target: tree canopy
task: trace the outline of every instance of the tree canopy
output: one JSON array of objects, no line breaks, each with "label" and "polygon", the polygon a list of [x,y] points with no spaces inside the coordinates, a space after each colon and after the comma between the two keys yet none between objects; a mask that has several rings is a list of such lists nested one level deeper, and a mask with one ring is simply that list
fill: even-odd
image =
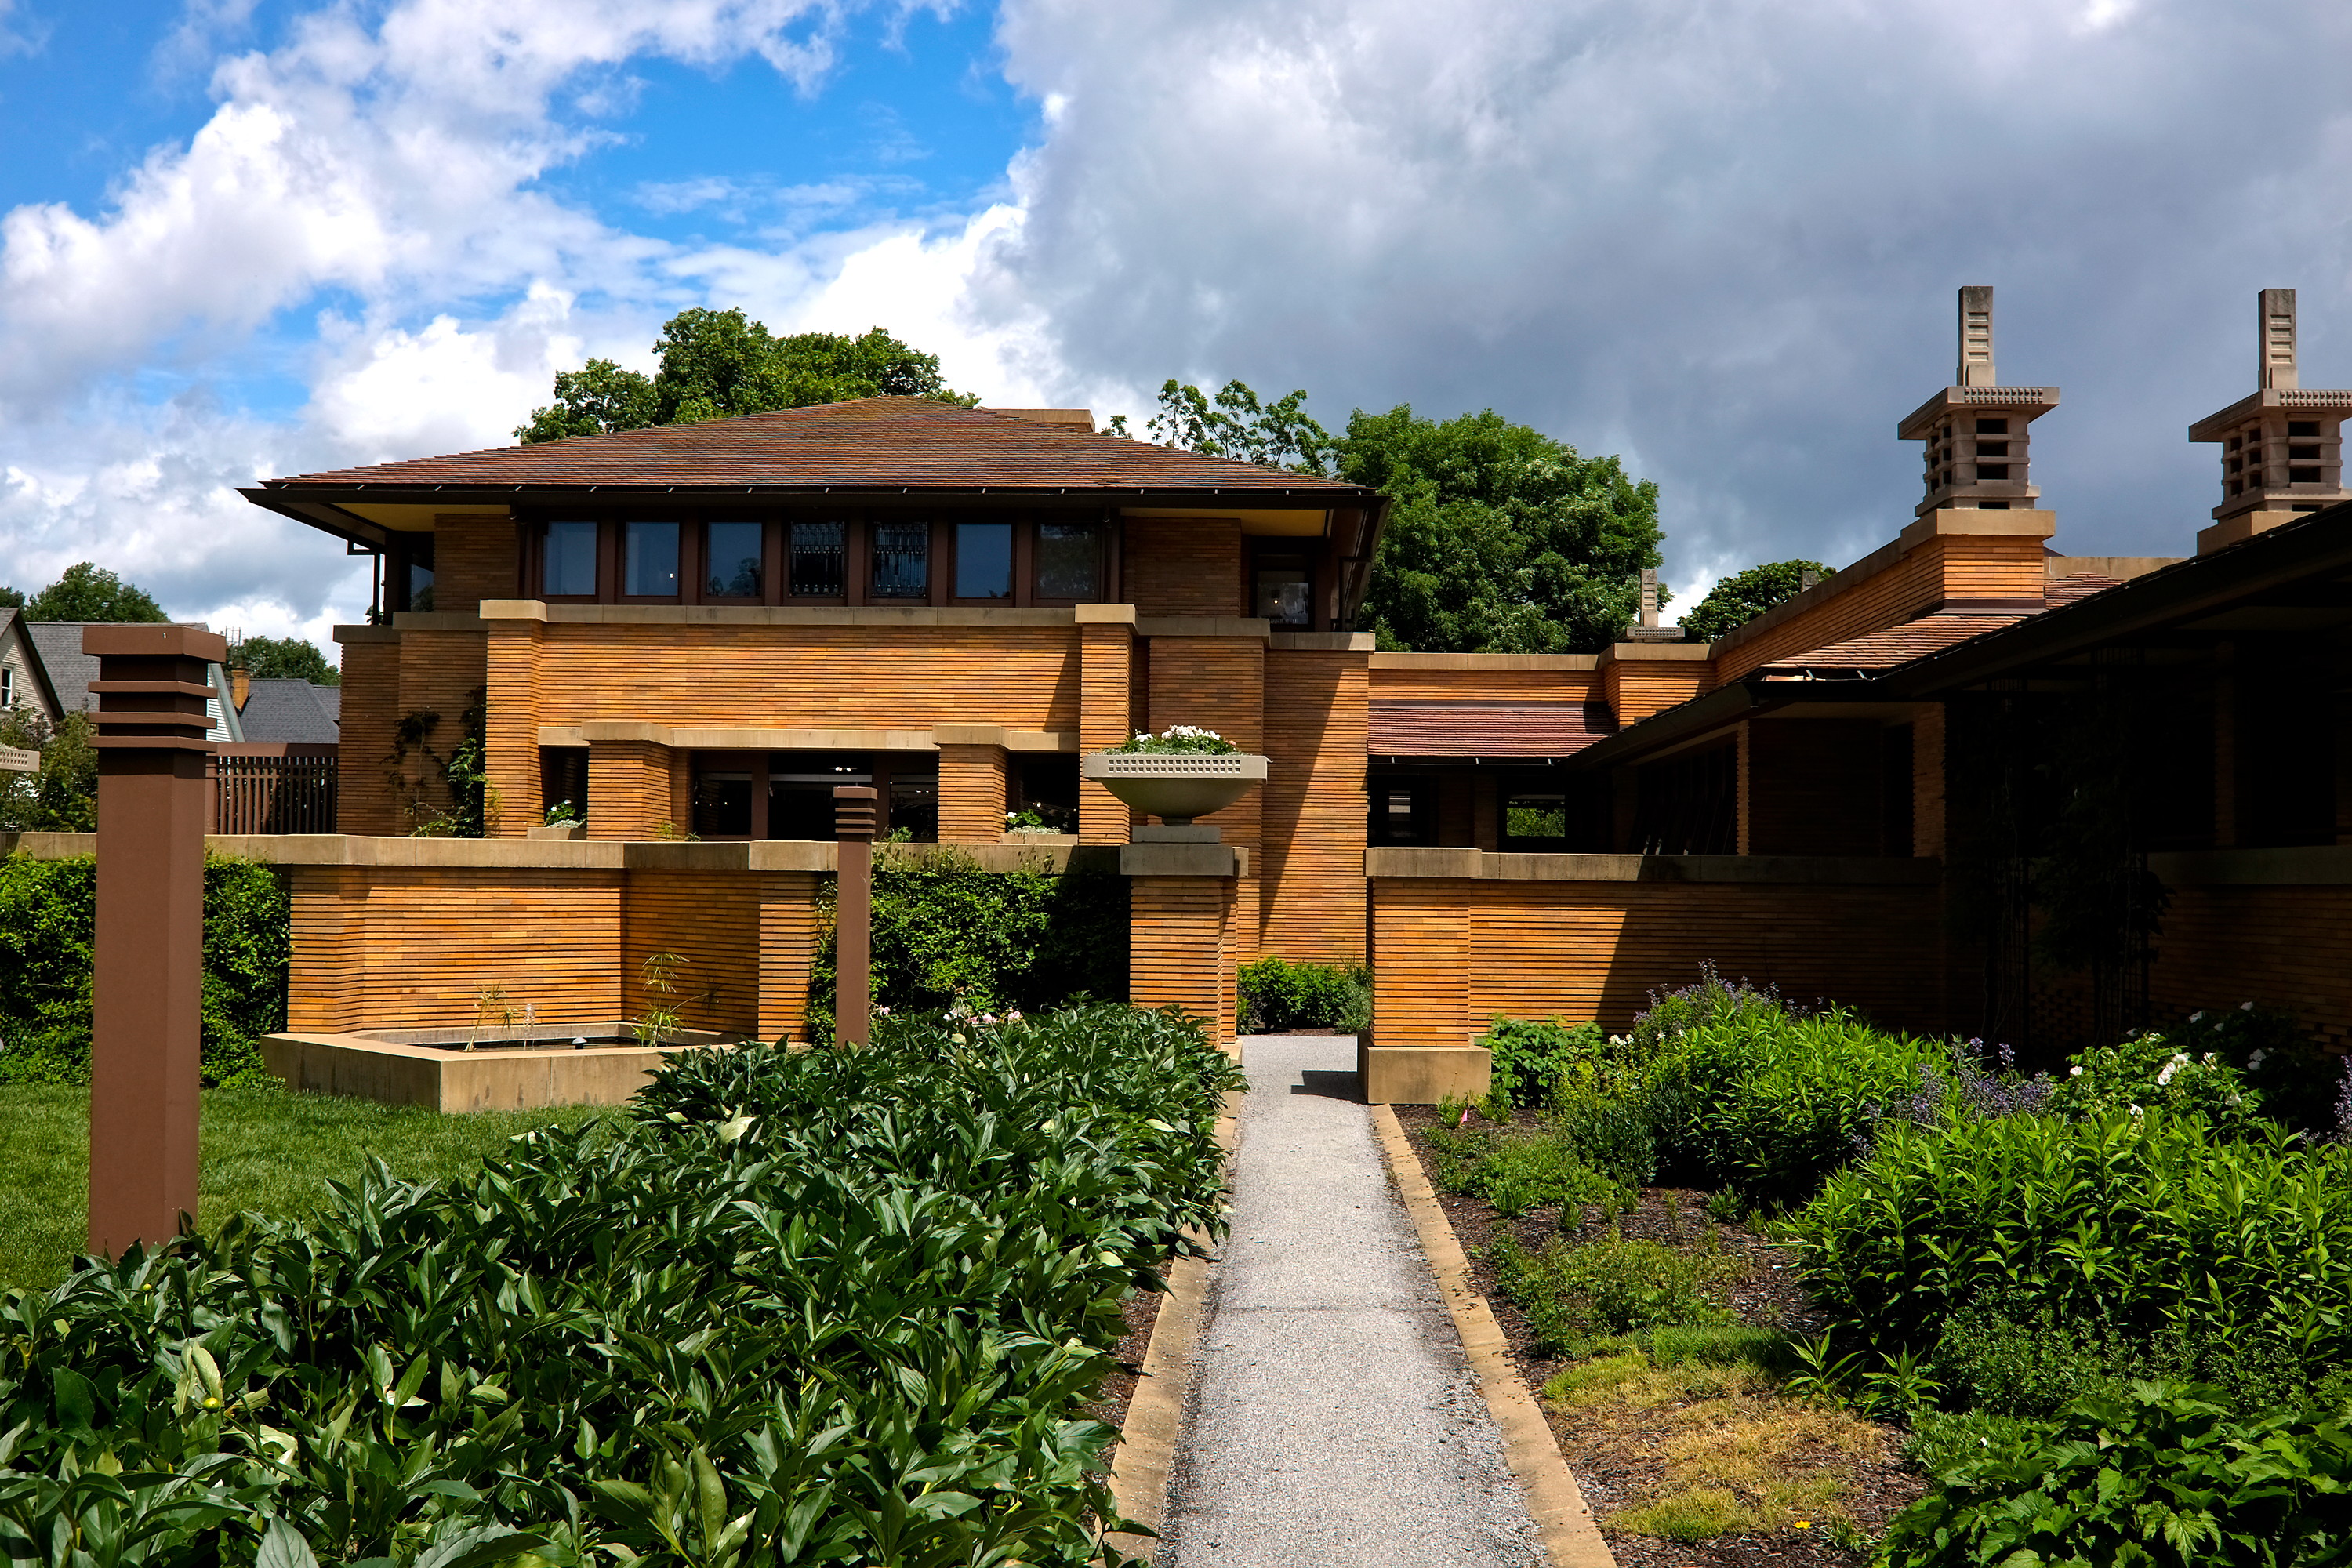
[{"label": "tree canopy", "polygon": [[537,408],[515,434],[523,444],[884,395],[912,395],[971,405],[977,397],[955,393],[942,384],[937,356],[914,349],[877,326],[860,337],[815,331],[779,337],[739,309],[718,311],[695,307],[672,317],[655,347],[660,363],[651,377],[604,359],[589,359],[581,369],[555,374],[552,405]]},{"label": "tree canopy", "polygon": [[26,600],[23,592],[7,585],[0,584],[0,609],[22,607]]},{"label": "tree canopy", "polygon": [[1393,503],[1367,587],[1363,616],[1386,651],[1596,652],[1620,636],[1639,612],[1639,573],[1661,563],[1656,487],[1627,477],[1615,457],[1585,458],[1567,444],[1488,410],[1441,421],[1420,416],[1406,404],[1381,415],[1354,410],[1344,435],[1335,437],[1305,414],[1303,390],[1267,404],[1242,382],[1229,382],[1212,401],[1196,387],[1169,381],[1148,428],[1171,446],[1337,478],[1380,489]]},{"label": "tree canopy", "polygon": [[100,622],[167,623],[170,618],[152,596],[111,572],[87,562],[70,566],[57,582],[22,602],[22,616],[26,622]]},{"label": "tree canopy", "polygon": [[251,678],[257,679],[298,679],[326,687],[340,687],[340,668],[318,646],[301,637],[238,637],[231,647],[231,663],[243,665]]},{"label": "tree canopy", "polygon": [[1796,559],[1758,565],[1718,580],[1693,608],[1679,618],[1690,639],[1710,643],[1759,615],[1794,597],[1802,588],[1802,574],[1809,570],[1823,580],[1834,574],[1834,570],[1811,560]]}]

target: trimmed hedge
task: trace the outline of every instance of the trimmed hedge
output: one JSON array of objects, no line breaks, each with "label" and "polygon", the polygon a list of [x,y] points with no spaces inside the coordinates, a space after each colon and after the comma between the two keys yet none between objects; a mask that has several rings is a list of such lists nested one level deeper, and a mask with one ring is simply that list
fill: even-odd
[{"label": "trimmed hedge", "polygon": [[0,1554],[74,1563],[474,1568],[520,1558],[560,1568],[617,1564],[891,1564],[898,1568],[1075,1564],[1099,1559],[1096,1530],[1117,1517],[1099,1468],[1111,1430],[1082,1416],[1126,1331],[1120,1301],[1199,1231],[1222,1231],[1215,1117],[1239,1070],[1187,1019],[1093,1006],[1021,1026],[961,1032],[887,1024],[868,1050],[686,1054],[646,1089],[634,1122],[526,1135],[469,1181],[409,1186],[377,1170],[310,1224],[240,1217],[215,1241],[185,1237],[163,1253],[92,1265],[46,1295],[12,1294],[0,1310]]},{"label": "trimmed hedge", "polygon": [[[0,1082],[82,1082],[89,1076],[95,899],[95,858],[42,860],[14,852],[0,858]],[[261,1064],[259,1038],[284,1027],[290,946],[290,900],[274,871],[265,865],[207,855],[205,875],[202,1070],[206,1086],[276,1083]]]}]

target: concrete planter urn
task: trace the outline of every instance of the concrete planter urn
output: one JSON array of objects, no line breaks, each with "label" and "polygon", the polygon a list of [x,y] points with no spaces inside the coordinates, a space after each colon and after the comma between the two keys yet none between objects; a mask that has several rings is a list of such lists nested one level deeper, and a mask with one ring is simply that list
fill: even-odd
[{"label": "concrete planter urn", "polygon": [[1190,826],[1194,818],[1229,806],[1266,778],[1267,759],[1262,755],[1234,752],[1097,752],[1082,758],[1082,777],[1102,784],[1130,808],[1161,818],[1170,826]]}]

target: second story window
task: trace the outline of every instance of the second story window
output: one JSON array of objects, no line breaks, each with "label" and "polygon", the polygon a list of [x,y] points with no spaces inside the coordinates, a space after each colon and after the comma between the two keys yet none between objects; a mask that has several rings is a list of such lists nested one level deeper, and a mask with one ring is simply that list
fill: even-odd
[{"label": "second story window", "polygon": [[1034,574],[1034,595],[1038,600],[1079,603],[1094,602],[1100,597],[1101,550],[1099,531],[1095,524],[1041,522],[1036,526]]},{"label": "second story window", "polygon": [[730,521],[708,523],[705,533],[704,596],[712,598],[761,599],[763,590],[764,526],[759,522]]},{"label": "second story window", "polygon": [[1306,554],[1265,552],[1256,558],[1251,615],[1269,620],[1276,628],[1309,629],[1312,617],[1312,573]]},{"label": "second story window", "polygon": [[541,593],[551,598],[593,598],[598,591],[597,562],[599,525],[593,521],[555,521],[548,524],[543,549]]},{"label": "second story window", "polygon": [[630,521],[624,525],[624,596],[634,598],[676,598],[679,592],[679,524],[673,522]]},{"label": "second story window", "polygon": [[925,601],[929,594],[929,523],[884,522],[875,524],[872,531],[872,562],[871,597],[877,601]]},{"label": "second story window", "polygon": [[0,710],[12,708],[16,704],[16,676],[15,667],[10,665],[0,665]]},{"label": "second story window", "polygon": [[845,524],[838,521],[825,522],[793,522],[789,527],[786,553],[789,590],[793,598],[843,598],[846,576],[845,567]]},{"label": "second story window", "polygon": [[960,600],[1010,601],[1013,596],[1013,529],[1011,523],[958,523],[955,538],[954,596]]}]

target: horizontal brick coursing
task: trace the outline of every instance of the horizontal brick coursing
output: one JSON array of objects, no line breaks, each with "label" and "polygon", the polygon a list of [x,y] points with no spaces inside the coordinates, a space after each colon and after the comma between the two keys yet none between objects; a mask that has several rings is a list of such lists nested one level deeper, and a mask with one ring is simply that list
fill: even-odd
[{"label": "horizontal brick coursing", "polygon": [[1370,698],[1377,701],[1412,701],[1557,702],[1580,705],[1598,700],[1599,682],[1596,671],[1498,670],[1374,668],[1370,670]]},{"label": "horizontal brick coursing", "polygon": [[519,590],[517,524],[507,517],[459,514],[436,514],[434,534],[434,609],[436,613],[476,614],[483,598],[511,598]]},{"label": "horizontal brick coursing", "polygon": [[2039,599],[2047,580],[2044,540],[2032,536],[1949,534],[1925,539],[1891,566],[1828,596],[1820,605],[1721,653],[1715,661],[1714,680],[1720,685],[1792,656],[1906,622],[1934,605],[1955,599]]},{"label": "horizontal brick coursing", "polygon": [[1233,616],[1245,614],[1242,561],[1243,547],[1240,523],[1230,519],[1129,519],[1124,523],[1125,602],[1133,604],[1141,616]]},{"label": "horizontal brick coursing", "polygon": [[1262,950],[1295,960],[1360,963],[1364,944],[1363,845],[1367,807],[1363,789],[1368,656],[1362,654],[1276,652],[1265,657],[1265,752],[1269,760],[1262,823],[1264,844],[1258,873],[1265,902]]},{"label": "horizontal brick coursing", "polygon": [[1210,878],[1137,878],[1130,882],[1129,1001],[1145,1008],[1174,1005],[1211,1022],[1216,1042],[1230,1047],[1235,1037],[1235,996],[1237,890],[1235,879]]},{"label": "horizontal brick coursing", "polygon": [[1382,878],[1374,880],[1372,896],[1377,1035],[1381,1046],[1461,1046],[1499,1016],[1597,1020],[1612,1032],[1624,1030],[1656,991],[1688,984],[1710,961],[1725,977],[1779,986],[1783,995],[1808,1002],[1822,996],[1857,1006],[1891,1026],[1934,1031],[1944,1026],[1939,894],[1934,887],[1532,882]]}]

